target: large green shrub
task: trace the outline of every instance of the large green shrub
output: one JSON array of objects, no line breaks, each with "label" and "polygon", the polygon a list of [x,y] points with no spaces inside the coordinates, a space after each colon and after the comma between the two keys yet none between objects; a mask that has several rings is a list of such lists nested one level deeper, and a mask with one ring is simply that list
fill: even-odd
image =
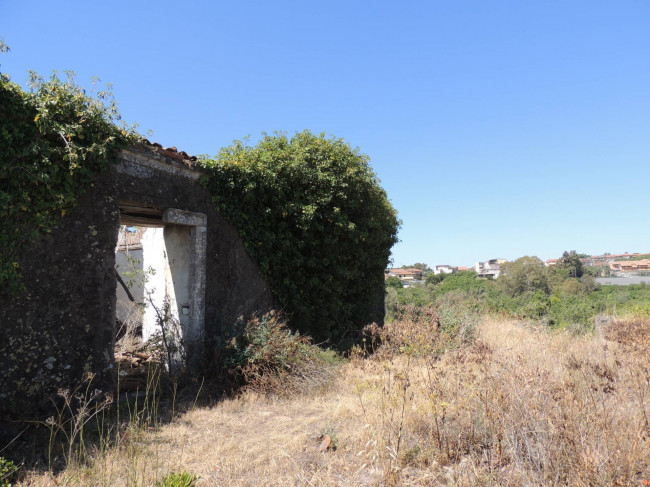
[{"label": "large green shrub", "polygon": [[435,295],[441,295],[455,290],[481,292],[488,288],[490,285],[487,280],[477,279],[477,274],[473,271],[460,271],[460,272],[446,276],[438,285],[433,288]]},{"label": "large green shrub", "polygon": [[71,73],[64,82],[55,75],[46,81],[32,73],[30,91],[25,91],[5,75],[0,74],[0,222],[0,289],[15,290],[20,288],[19,256],[22,250],[37,237],[48,233],[53,226],[90,186],[95,173],[102,170],[118,148],[135,138],[133,131],[117,127],[119,116],[109,91],[90,96],[73,81]]},{"label": "large green shrub", "polygon": [[368,158],[342,140],[305,131],[288,138],[285,134],[265,135],[254,148],[237,140],[232,146],[222,149],[215,159],[204,159],[209,174],[205,182],[218,209],[238,229],[246,247],[270,285],[283,310],[289,317],[291,326],[318,339],[340,339],[349,329],[359,329],[374,319],[372,312],[384,287],[384,274],[391,248],[396,241],[398,222],[396,214],[368,163]]},{"label": "large green shrub", "polygon": [[522,295],[529,292],[541,291],[548,294],[550,290],[548,279],[548,271],[543,261],[537,257],[533,256],[523,256],[512,262],[507,262],[501,265],[501,274],[496,282],[503,291],[511,296],[515,296]]}]

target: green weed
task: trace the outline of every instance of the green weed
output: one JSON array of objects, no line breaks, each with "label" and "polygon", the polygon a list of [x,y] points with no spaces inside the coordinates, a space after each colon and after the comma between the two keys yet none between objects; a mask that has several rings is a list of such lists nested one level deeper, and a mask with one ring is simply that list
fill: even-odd
[{"label": "green weed", "polygon": [[199,477],[186,471],[182,471],[184,472],[176,473],[177,472],[169,473],[164,476],[162,480],[156,483],[156,487],[192,487],[196,485],[196,481]]}]

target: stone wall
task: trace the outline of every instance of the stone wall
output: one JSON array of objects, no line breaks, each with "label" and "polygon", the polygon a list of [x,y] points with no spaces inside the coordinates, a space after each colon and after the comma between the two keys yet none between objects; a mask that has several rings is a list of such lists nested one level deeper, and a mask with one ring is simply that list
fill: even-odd
[{"label": "stone wall", "polygon": [[266,311],[273,306],[273,295],[245,250],[237,231],[214,210],[209,195],[200,185],[201,172],[178,158],[168,157],[152,146],[138,146],[123,152],[118,161],[99,176],[74,209],[70,210],[48,236],[41,238],[19,258],[27,291],[15,297],[0,291],[0,418],[28,419],[49,408],[59,388],[75,388],[90,374],[94,374],[98,385],[110,387],[113,380],[113,349],[116,297],[115,250],[120,220],[120,202],[128,201],[163,209],[171,208],[207,215],[205,274],[205,336],[221,335],[238,317]]}]

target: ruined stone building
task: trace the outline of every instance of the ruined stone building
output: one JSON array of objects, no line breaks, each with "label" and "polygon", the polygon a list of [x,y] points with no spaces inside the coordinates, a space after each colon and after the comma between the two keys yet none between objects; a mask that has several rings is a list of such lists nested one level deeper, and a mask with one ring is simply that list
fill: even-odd
[{"label": "ruined stone building", "polygon": [[237,231],[215,211],[210,195],[199,182],[203,171],[184,153],[154,145],[138,145],[122,152],[117,161],[100,174],[75,208],[69,211],[49,235],[30,247],[20,259],[26,290],[17,296],[1,297],[0,376],[0,414],[17,418],[45,406],[58,388],[75,386],[87,374],[95,374],[99,383],[110,384],[114,377],[113,356],[116,324],[130,320],[125,288],[119,282],[129,281],[132,299],[157,306],[145,306],[135,320],[145,339],[155,331],[156,311],[168,304],[168,311],[180,324],[185,350],[190,358],[197,353],[198,345],[204,336],[218,335],[238,318],[269,310],[274,305],[271,291],[245,250]]}]

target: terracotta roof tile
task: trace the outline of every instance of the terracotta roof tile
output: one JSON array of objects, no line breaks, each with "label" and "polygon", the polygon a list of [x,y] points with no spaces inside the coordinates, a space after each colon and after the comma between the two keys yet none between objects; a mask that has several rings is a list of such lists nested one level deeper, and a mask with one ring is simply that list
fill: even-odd
[{"label": "terracotta roof tile", "polygon": [[199,160],[196,156],[191,156],[184,151],[180,151],[175,147],[169,147],[165,148],[160,144],[155,142],[153,143],[146,139],[143,139],[141,145],[150,149],[164,156],[181,161],[191,166]]}]

